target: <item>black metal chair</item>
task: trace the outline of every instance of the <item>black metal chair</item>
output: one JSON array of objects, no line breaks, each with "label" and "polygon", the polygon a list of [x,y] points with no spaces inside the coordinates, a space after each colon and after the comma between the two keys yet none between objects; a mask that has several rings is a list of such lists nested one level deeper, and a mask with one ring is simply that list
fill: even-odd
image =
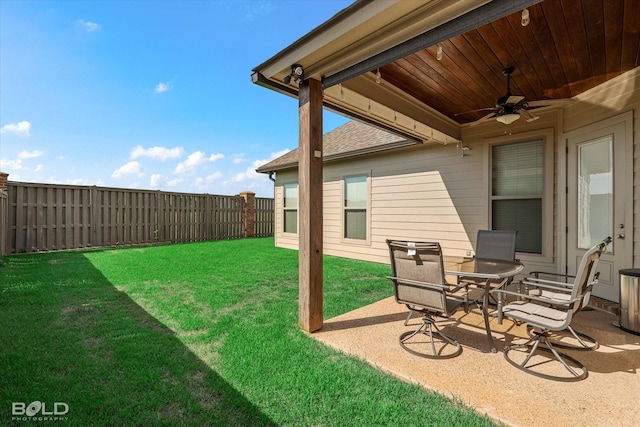
[{"label": "black metal chair", "polygon": [[[418,329],[401,334],[399,340],[402,347],[412,354],[427,358],[441,358],[454,357],[460,354],[462,350],[460,344],[454,339],[444,334],[437,324],[435,316],[449,317],[462,304],[462,300],[450,298],[450,293],[455,290],[458,286],[446,283],[441,248],[438,242],[415,242],[387,240],[390,253],[392,276],[387,277],[394,283],[394,290],[396,301],[407,306],[409,310],[423,313],[422,322]],[[426,336],[428,341],[419,341],[422,336]],[[424,346],[428,350],[421,350]]]}]

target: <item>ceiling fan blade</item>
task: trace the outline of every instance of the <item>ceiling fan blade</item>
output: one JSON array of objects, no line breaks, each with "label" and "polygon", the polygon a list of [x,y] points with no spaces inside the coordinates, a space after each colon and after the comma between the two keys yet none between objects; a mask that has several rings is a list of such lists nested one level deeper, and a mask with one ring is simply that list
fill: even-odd
[{"label": "ceiling fan blade", "polygon": [[510,95],[507,99],[505,103],[508,104],[517,104],[524,100],[526,98],[523,96],[518,96]]},{"label": "ceiling fan blade", "polygon": [[497,113],[498,112],[494,111],[477,120],[473,122],[469,123],[469,126],[474,126],[490,119],[494,117]]},{"label": "ceiling fan blade", "polygon": [[531,122],[536,120],[539,119],[539,116],[535,115],[523,108],[519,110],[520,115],[528,122]]},{"label": "ceiling fan blade", "polygon": [[526,106],[530,107],[534,107],[555,106],[561,106],[566,105],[572,102],[574,100],[566,98],[568,99],[552,99],[548,100],[528,101]]},{"label": "ceiling fan blade", "polygon": [[465,114],[478,112],[483,111],[490,111],[490,110],[495,112],[497,109],[494,107],[487,107],[489,108],[485,108],[467,111],[459,113],[455,113],[454,116],[457,116]]}]

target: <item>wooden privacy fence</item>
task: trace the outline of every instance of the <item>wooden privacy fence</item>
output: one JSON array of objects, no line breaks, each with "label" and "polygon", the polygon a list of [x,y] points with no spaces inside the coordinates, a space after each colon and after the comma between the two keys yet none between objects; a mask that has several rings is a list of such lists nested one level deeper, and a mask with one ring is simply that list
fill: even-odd
[{"label": "wooden privacy fence", "polygon": [[7,192],[7,223],[4,230],[5,253],[76,249],[80,248],[159,243],[172,243],[241,238],[255,236],[269,236],[273,234],[273,199],[257,198],[249,191],[236,196],[176,193],[146,190],[9,182]]},{"label": "wooden privacy fence", "polygon": [[6,252],[6,246],[2,243],[6,241],[7,229],[8,223],[7,224],[8,215],[8,195],[6,191],[0,189],[0,259]]}]

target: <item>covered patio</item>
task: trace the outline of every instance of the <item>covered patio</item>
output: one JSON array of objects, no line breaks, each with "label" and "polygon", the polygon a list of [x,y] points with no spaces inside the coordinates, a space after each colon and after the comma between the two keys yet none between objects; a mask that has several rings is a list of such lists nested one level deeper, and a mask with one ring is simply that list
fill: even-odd
[{"label": "covered patio", "polygon": [[[389,298],[329,320],[323,318],[323,255],[329,245],[333,254],[347,253],[354,258],[382,262],[387,255],[384,238],[405,238],[439,241],[446,254],[470,256],[476,232],[494,225],[491,187],[492,147],[539,139],[545,171],[541,195],[539,249],[518,254],[528,272],[535,270],[572,274],[586,244],[579,240],[577,222],[587,216],[576,191],[580,148],[604,135],[612,135],[607,150],[616,143],[616,165],[595,173],[616,173],[616,205],[607,212],[608,230],[598,237],[614,236],[613,248],[600,265],[600,281],[609,287],[608,301],[617,301],[618,269],[638,266],[637,197],[640,182],[634,173],[640,114],[640,3],[625,0],[563,1],[520,0],[360,1],[350,6],[253,70],[252,82],[298,99],[300,131],[296,166],[276,172],[276,206],[285,204],[284,185],[296,182],[297,232],[288,234],[276,223],[276,241],[299,248],[299,321],[301,328],[323,343],[364,360],[377,368],[460,401],[504,424],[521,426],[602,425],[638,425],[640,339],[615,327],[616,313],[593,308],[579,312],[574,325],[600,341],[597,351],[566,351],[588,367],[589,377],[576,383],[553,382],[523,373],[505,362],[501,349],[513,340],[528,336],[526,328],[507,320],[500,326],[491,321],[498,353],[489,352],[479,311],[457,312],[445,329],[464,346],[460,357],[439,361],[424,360],[406,352],[397,344],[400,333],[416,327],[417,317],[404,327],[407,309]],[[323,107],[401,136],[406,147],[353,160],[368,183],[370,210],[384,207],[380,188],[392,178],[415,186],[414,197],[430,193],[425,175],[436,176],[458,228],[444,231],[442,218],[423,220],[425,210],[412,212],[412,227],[402,228],[412,203],[403,199],[402,183],[388,191],[403,208],[367,222],[366,238],[355,244],[344,232],[344,190],[351,162],[329,163],[323,145],[322,111]]]},{"label": "covered patio", "polygon": [[[470,249],[477,229],[492,228],[492,208],[490,147],[538,138],[544,140],[545,184],[541,192],[542,204],[535,253],[521,255],[525,266],[540,270],[571,273],[584,248],[576,223],[589,216],[572,192],[577,186],[575,165],[580,147],[593,138],[605,138],[605,147],[616,145],[615,164],[609,165],[609,174],[616,172],[614,192],[611,197],[606,231],[598,231],[598,240],[610,234],[615,239],[599,281],[608,285],[607,294],[598,295],[617,302],[618,269],[633,267],[636,262],[634,224],[637,213],[628,195],[638,184],[633,176],[634,122],[638,122],[640,46],[639,2],[621,0],[569,1],[514,0],[380,1],[359,0],[258,66],[252,72],[253,83],[299,99],[299,121],[297,231],[293,236],[300,251],[300,326],[307,332],[323,328],[322,261],[326,243],[325,164],[322,118],[324,108],[399,135],[423,157],[427,172],[441,173],[431,153],[460,150],[463,161],[445,160],[451,174],[474,171],[457,179],[472,192],[458,209],[461,227],[450,237],[438,237],[445,250],[462,256]],[[376,236],[367,235],[360,251],[364,259],[381,260],[385,252],[383,231],[375,230]],[[419,230],[436,230],[438,224],[430,221]],[[343,243],[344,235],[330,243],[335,248]],[[386,172],[370,172],[369,182]],[[277,173],[276,188],[283,186]],[[433,239],[434,232],[424,236]]]},{"label": "covered patio", "polygon": [[574,323],[576,330],[589,331],[590,335],[598,340],[600,345],[596,351],[579,351],[563,350],[585,364],[589,370],[588,378],[578,382],[565,382],[551,381],[526,374],[508,364],[501,350],[504,344],[527,336],[526,327],[507,320],[501,326],[493,319],[492,328],[499,351],[496,355],[489,352],[479,310],[460,312],[451,319],[443,322],[446,332],[457,339],[463,346],[463,352],[455,358],[443,360],[426,360],[407,353],[398,345],[398,338],[402,332],[415,329],[421,320],[417,315],[404,327],[407,309],[391,297],[324,322],[323,329],[310,335],[320,342],[365,361],[375,367],[406,381],[417,384],[464,404],[500,423],[511,426],[638,426],[638,398],[640,391],[638,376],[640,369],[640,337],[624,332],[612,324],[618,317],[607,310],[592,308],[581,311],[576,317]]}]

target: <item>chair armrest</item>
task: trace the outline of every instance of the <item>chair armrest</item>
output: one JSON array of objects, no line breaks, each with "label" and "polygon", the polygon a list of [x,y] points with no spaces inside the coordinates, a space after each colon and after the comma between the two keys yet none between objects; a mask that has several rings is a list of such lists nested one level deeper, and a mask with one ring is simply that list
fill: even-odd
[{"label": "chair armrest", "polygon": [[574,278],[577,276],[572,275],[556,273],[552,273],[541,271],[533,271],[529,273],[530,275],[537,279],[541,275],[559,277],[570,278]]},{"label": "chair armrest", "polygon": [[554,291],[563,292],[569,292],[573,289],[573,285],[562,282],[557,282],[546,280],[529,278],[525,278],[522,280],[522,284],[527,285],[532,285],[538,288]]},{"label": "chair armrest", "polygon": [[573,287],[572,283],[559,282],[548,280],[532,278],[527,277],[527,278],[522,279],[521,283],[527,287],[532,286],[539,288],[562,291],[566,292],[570,292]]},{"label": "chair armrest", "polygon": [[544,298],[533,295],[502,289],[496,289],[489,292],[493,294],[495,293],[498,294],[512,295],[522,299],[524,299],[541,302],[547,305],[551,303],[555,306],[569,306],[573,303],[582,299],[582,297],[575,297],[568,300],[561,300],[550,298]]},{"label": "chair armrest", "polygon": [[417,281],[408,279],[400,278],[392,276],[385,277],[390,280],[396,284],[404,284],[416,286],[439,291],[443,290],[449,292],[452,288],[454,286],[448,283],[441,284],[426,282]]}]

